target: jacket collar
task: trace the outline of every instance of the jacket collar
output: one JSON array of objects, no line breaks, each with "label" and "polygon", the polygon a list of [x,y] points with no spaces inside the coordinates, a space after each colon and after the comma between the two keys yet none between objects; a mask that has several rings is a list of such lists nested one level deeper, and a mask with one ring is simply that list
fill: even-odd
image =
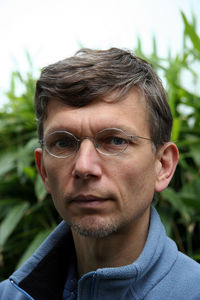
[{"label": "jacket collar", "polygon": [[[152,206],[149,231],[147,240],[144,248],[138,259],[134,263],[130,265],[117,268],[109,268],[99,269],[95,272],[99,285],[104,292],[111,291],[114,286],[116,291],[119,287],[118,295],[122,294],[126,288],[127,291],[127,285],[134,286],[134,291],[143,298],[154,285],[155,285],[168,273],[175,261],[178,253],[175,243],[166,237],[165,230],[155,209]],[[69,226],[64,222],[61,223],[49,236],[46,240],[27,262],[9,278],[11,279],[34,298],[38,300],[57,300],[61,298],[69,266],[71,262],[75,252],[73,240]],[[79,282],[79,295],[85,296],[85,291],[88,290],[94,277],[94,272],[90,272],[82,276]]]},{"label": "jacket collar", "polygon": [[[94,293],[93,299],[103,299],[103,295],[101,296],[102,291],[108,296],[112,297],[114,290],[117,299],[133,299],[133,293],[135,297],[134,299],[143,299],[152,288],[166,276],[171,269],[177,258],[178,252],[176,244],[170,239],[166,235],[164,227],[161,222],[158,214],[154,207],[151,207],[151,213],[150,224],[148,236],[142,252],[136,261],[129,265],[117,268],[105,268],[96,270],[95,275],[96,287]],[[87,299],[88,296],[85,292],[92,284],[94,276],[94,271],[83,275],[79,282],[79,295],[80,299]]]},{"label": "jacket collar", "polygon": [[35,299],[40,300],[60,300],[62,295],[68,268],[71,258],[74,254],[74,245],[72,237],[71,232],[68,225],[63,221],[57,227],[49,236],[33,255],[29,258],[25,264],[14,273],[11,275],[10,280],[13,280],[19,287],[25,291]]}]

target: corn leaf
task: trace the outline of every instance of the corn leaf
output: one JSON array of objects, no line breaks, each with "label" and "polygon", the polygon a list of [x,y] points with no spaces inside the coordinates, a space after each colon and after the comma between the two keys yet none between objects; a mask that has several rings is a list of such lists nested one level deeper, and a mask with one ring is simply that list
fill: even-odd
[{"label": "corn leaf", "polygon": [[14,230],[17,225],[24,215],[25,212],[29,206],[29,204],[25,202],[15,206],[10,210],[8,214],[5,218],[0,225],[0,247],[3,247],[5,243]]}]

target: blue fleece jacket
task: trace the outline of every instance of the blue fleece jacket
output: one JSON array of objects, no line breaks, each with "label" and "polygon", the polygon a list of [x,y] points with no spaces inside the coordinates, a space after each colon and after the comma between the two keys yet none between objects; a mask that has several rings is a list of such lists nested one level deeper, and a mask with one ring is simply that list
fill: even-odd
[{"label": "blue fleece jacket", "polygon": [[[152,207],[151,214],[150,225],[148,237],[144,248],[140,256],[133,264],[117,268],[105,268],[90,272],[82,276],[78,283],[78,300],[111,300],[109,299],[121,300],[200,300],[200,265],[188,257],[178,251],[175,243],[167,237],[163,226],[155,209]],[[0,284],[0,300],[25,300],[29,299],[38,300],[61,300],[68,270],[74,256],[74,246],[72,236],[68,225],[63,221],[25,264],[5,281]]]}]

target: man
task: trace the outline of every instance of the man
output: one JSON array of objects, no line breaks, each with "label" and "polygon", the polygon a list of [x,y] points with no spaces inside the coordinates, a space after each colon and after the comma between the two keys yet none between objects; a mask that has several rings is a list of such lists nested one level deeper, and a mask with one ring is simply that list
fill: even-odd
[{"label": "man", "polygon": [[105,300],[109,299],[126,300],[140,299],[151,300],[179,300],[200,299],[200,265],[179,252],[174,242],[168,238],[152,202],[155,192],[160,192],[168,186],[176,167],[178,159],[178,151],[176,145],[170,141],[172,118],[163,87],[158,77],[148,63],[126,51],[113,48],[105,51],[82,50],[72,57],[44,68],[36,85],[35,108],[38,124],[38,131],[41,147],[35,150],[36,164],[47,191],[51,195],[57,210],[64,220],[29,260],[6,281],[0,285],[0,299],[71,300]]}]

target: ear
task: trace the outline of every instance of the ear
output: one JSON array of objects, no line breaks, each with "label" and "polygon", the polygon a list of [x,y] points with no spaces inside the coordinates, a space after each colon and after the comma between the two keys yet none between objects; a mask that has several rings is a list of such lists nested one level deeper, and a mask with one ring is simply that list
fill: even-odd
[{"label": "ear", "polygon": [[48,179],[45,168],[43,158],[43,152],[41,148],[37,148],[35,151],[35,160],[37,169],[39,173],[44,184],[45,188],[48,194],[49,192],[50,194],[50,188],[48,183]]},{"label": "ear", "polygon": [[158,150],[157,155],[157,160],[156,169],[157,177],[155,185],[155,190],[156,192],[160,192],[166,188],[170,182],[175,171],[178,162],[179,156],[178,148],[177,147],[174,143],[170,142],[165,144]]}]

